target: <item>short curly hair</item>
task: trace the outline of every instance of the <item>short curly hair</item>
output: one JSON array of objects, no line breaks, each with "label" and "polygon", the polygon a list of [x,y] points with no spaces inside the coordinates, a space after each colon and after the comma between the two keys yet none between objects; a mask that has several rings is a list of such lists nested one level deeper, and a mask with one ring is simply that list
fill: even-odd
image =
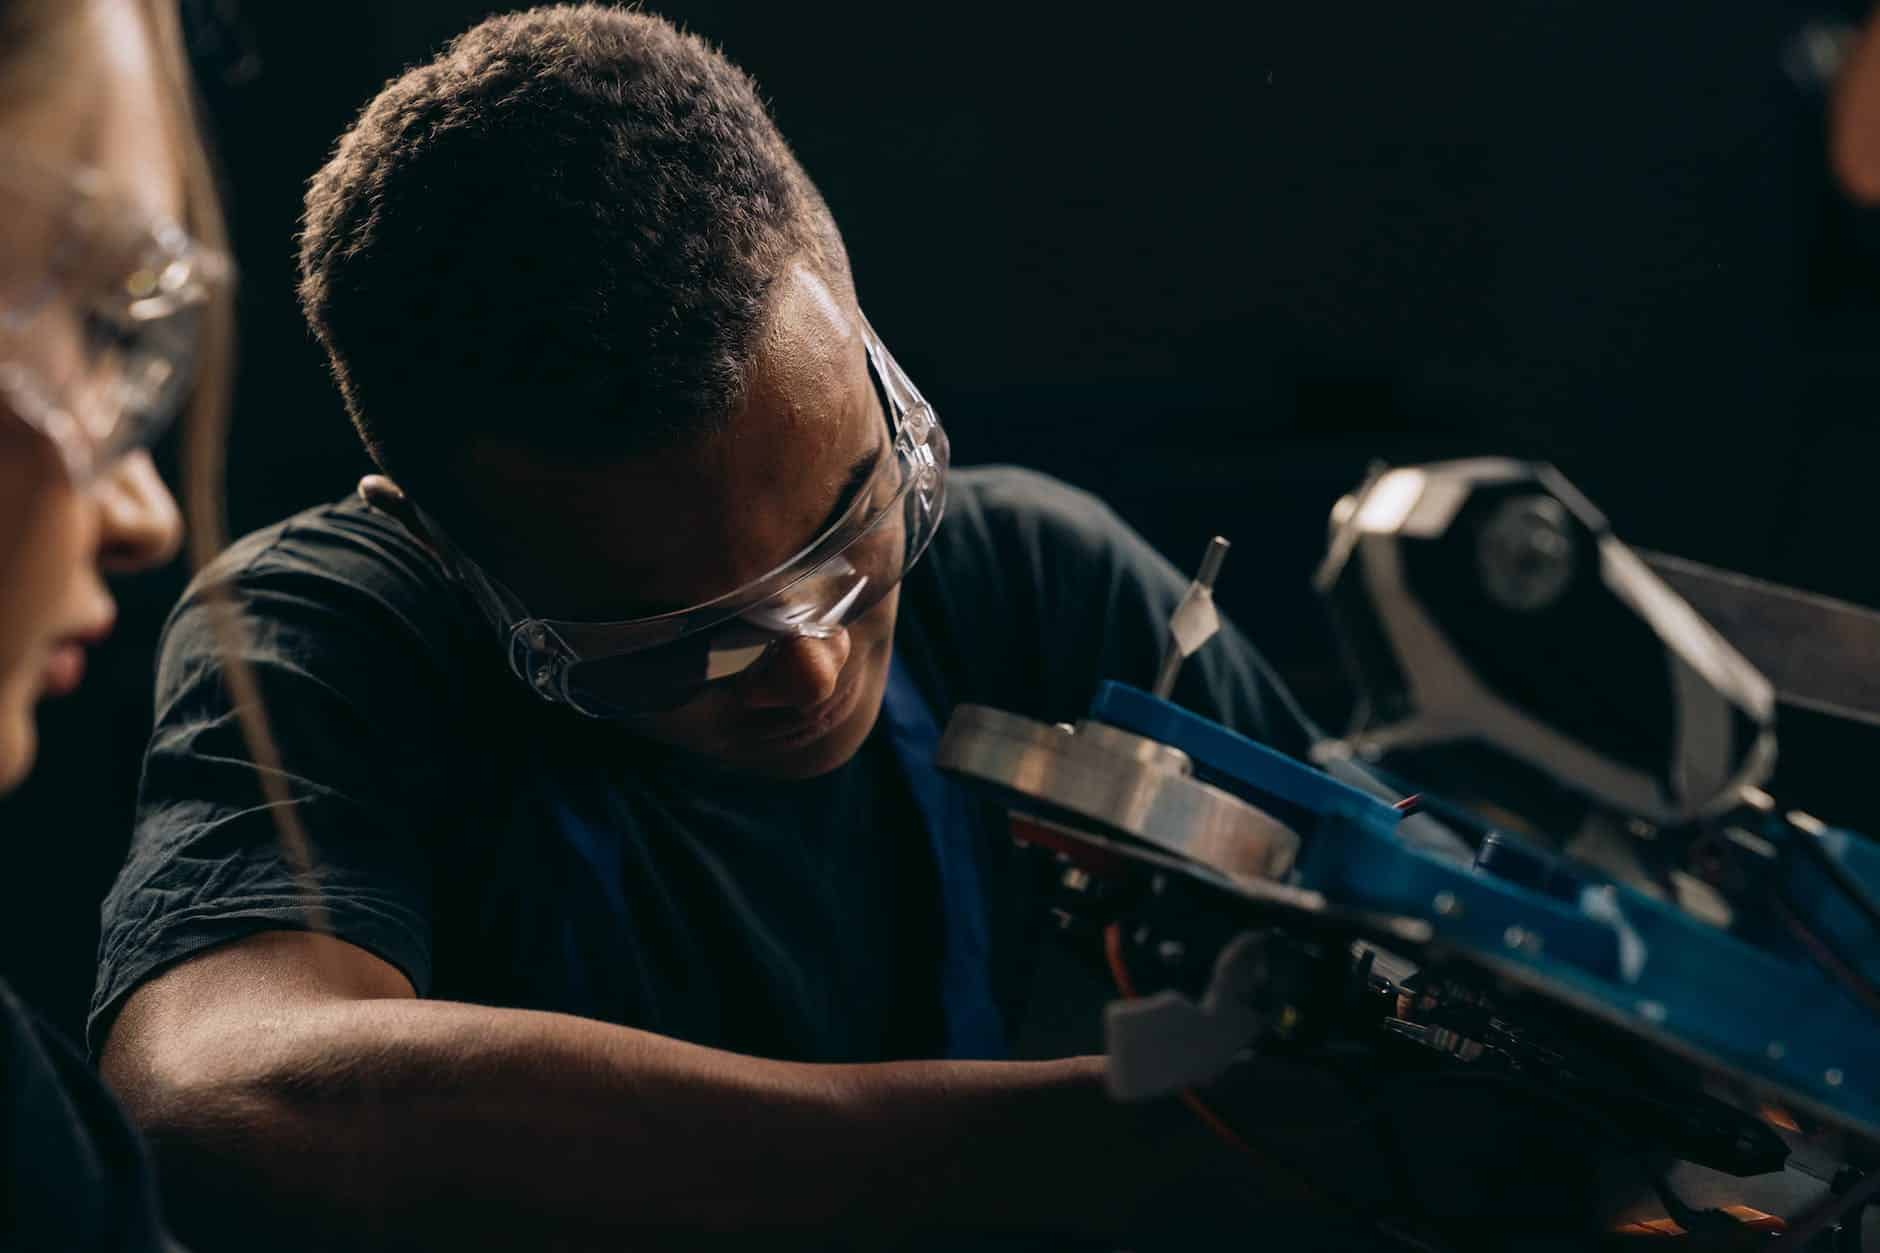
[{"label": "short curly hair", "polygon": [[776,282],[796,256],[847,282],[846,258],[826,205],[786,144],[749,77],[703,41],[650,14],[597,4],[573,4],[493,17],[458,37],[441,56],[396,78],[366,107],[307,190],[299,259],[300,304],[329,359],[348,411],[372,458],[388,472],[420,481],[471,436],[491,436],[558,459],[622,456],[719,430],[740,404]]}]

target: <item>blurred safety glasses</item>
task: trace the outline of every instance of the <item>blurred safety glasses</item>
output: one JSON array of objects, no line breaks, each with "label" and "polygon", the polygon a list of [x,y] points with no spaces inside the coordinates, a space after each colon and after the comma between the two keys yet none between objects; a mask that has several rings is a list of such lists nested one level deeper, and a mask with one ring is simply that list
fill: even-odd
[{"label": "blurred safety glasses", "polygon": [[55,447],[75,482],[86,485],[126,454],[155,444],[187,397],[208,309],[234,273],[228,257],[193,241],[178,223],[136,210],[94,170],[61,170],[14,151],[0,151],[0,201],[7,225],[0,233],[0,410],[37,431]]}]

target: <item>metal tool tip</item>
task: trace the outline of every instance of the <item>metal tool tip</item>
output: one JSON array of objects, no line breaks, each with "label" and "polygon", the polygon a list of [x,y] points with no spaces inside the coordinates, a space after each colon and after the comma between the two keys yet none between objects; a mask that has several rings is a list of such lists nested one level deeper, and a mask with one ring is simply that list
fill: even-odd
[{"label": "metal tool tip", "polygon": [[1205,587],[1212,587],[1220,570],[1231,544],[1226,538],[1217,535],[1211,540],[1200,565],[1195,581]]}]

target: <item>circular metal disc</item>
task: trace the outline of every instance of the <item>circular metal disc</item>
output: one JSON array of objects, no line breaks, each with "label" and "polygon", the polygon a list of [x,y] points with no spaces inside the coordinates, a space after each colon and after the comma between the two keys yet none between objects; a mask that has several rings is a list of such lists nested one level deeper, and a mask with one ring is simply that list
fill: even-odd
[{"label": "circular metal disc", "polygon": [[1022,809],[1026,800],[1053,811],[1075,815],[1235,878],[1277,879],[1289,872],[1302,842],[1295,831],[1244,800],[1194,778],[1187,756],[1166,745],[1097,723],[1054,726],[983,706],[961,705],[954,713],[939,746],[938,764],[956,774],[1004,789]]}]

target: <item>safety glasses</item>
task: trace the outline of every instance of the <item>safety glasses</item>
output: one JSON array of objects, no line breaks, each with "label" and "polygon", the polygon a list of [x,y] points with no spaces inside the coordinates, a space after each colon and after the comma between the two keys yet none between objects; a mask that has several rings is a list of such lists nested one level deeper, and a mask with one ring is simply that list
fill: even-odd
[{"label": "safety glasses", "polygon": [[748,672],[785,640],[832,637],[880,602],[922,555],[943,515],[949,446],[934,412],[863,320],[867,357],[891,427],[875,470],[834,524],[776,570],[726,595],[691,608],[640,619],[602,623],[550,620],[529,615],[516,596],[458,550],[428,518],[432,538],[506,644],[509,666],[537,695],[594,717],[618,719],[675,709],[701,696],[711,685]]},{"label": "safety glasses", "polygon": [[233,275],[227,256],[195,243],[177,223],[140,212],[112,192],[99,172],[60,170],[15,151],[0,151],[0,200],[8,225],[0,235],[0,407],[53,443],[74,480],[85,485],[131,451],[149,446],[161,436],[187,395],[208,307]]}]

